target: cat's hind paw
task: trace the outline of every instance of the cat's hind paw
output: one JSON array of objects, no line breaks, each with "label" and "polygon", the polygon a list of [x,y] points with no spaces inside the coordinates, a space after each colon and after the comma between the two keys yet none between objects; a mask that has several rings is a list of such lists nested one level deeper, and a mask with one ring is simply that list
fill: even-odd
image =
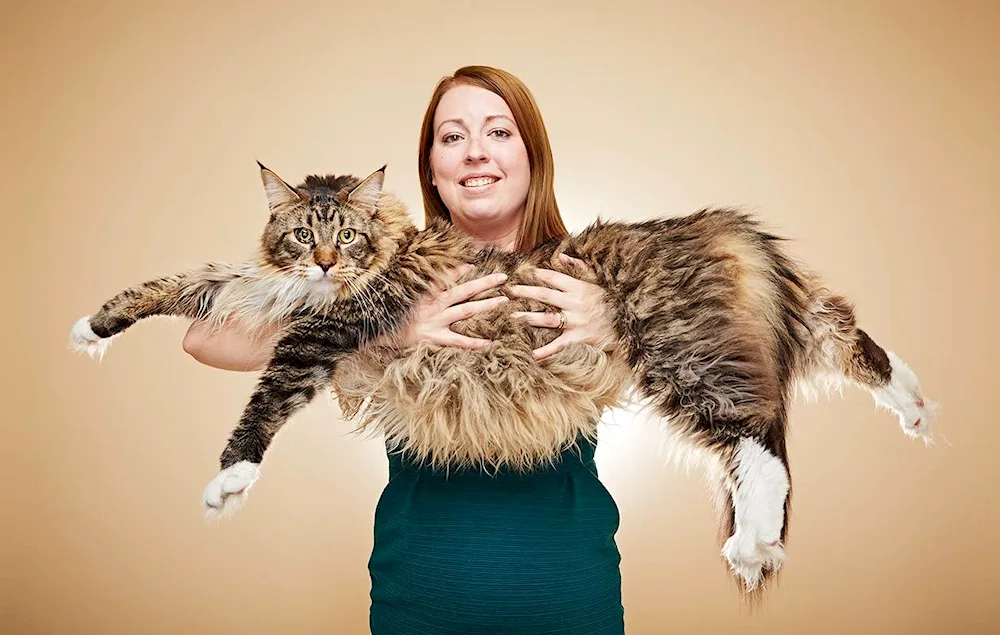
[{"label": "cat's hind paw", "polygon": [[203,492],[202,501],[206,519],[215,519],[230,516],[238,511],[242,507],[249,490],[259,476],[259,464],[248,461],[242,461],[222,470],[218,474],[207,486]]},{"label": "cat's hind paw", "polygon": [[901,429],[909,438],[922,438],[927,445],[934,441],[932,421],[938,410],[938,404],[926,398],[916,375],[899,357],[890,351],[887,353],[891,363],[891,381],[887,386],[874,390],[873,395],[877,404],[893,412],[897,415]]},{"label": "cat's hind paw", "polygon": [[780,541],[769,543],[761,541],[748,533],[738,531],[725,542],[722,550],[722,554],[728,562],[731,569],[736,576],[743,579],[743,583],[747,592],[752,592],[760,585],[764,578],[765,572],[769,571],[776,573],[782,565],[786,556],[784,549]]},{"label": "cat's hind paw", "polygon": [[99,336],[91,329],[90,316],[86,316],[79,319],[74,325],[71,330],[70,337],[70,345],[75,351],[87,354],[92,358],[102,359],[111,343],[112,337],[103,338]]}]

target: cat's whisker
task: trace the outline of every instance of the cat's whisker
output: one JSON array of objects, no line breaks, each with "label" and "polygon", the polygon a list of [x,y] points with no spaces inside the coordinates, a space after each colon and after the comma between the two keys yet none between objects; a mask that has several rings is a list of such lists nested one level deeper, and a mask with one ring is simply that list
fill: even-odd
[{"label": "cat's whisker", "polygon": [[[372,313],[375,313],[373,304],[367,293],[366,289],[359,287],[355,281],[348,277],[344,277],[345,282],[355,295],[362,303],[365,307],[372,307]],[[374,336],[374,333],[369,331],[368,324],[372,321],[362,321],[363,334],[365,335],[366,339]]]},{"label": "cat's whisker", "polygon": [[[382,306],[382,310],[381,315],[387,315],[389,311],[384,298],[383,294],[374,292],[371,288],[370,284],[370,280],[374,280],[382,282],[387,286],[392,282],[382,273],[375,271],[370,271],[352,267],[351,270],[359,281],[359,284],[363,284],[368,294],[378,299]],[[369,281],[362,281],[363,278],[369,278]],[[374,304],[371,310],[376,311]]]}]

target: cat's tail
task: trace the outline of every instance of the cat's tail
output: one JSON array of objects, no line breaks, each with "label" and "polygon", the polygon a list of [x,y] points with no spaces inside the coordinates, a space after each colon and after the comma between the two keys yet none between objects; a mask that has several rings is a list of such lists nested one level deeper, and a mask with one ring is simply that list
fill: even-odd
[{"label": "cat's tail", "polygon": [[853,304],[844,297],[817,285],[811,289],[809,308],[804,320],[809,332],[798,384],[799,389],[808,397],[814,398],[822,391],[838,390],[848,384],[860,387],[870,392],[876,404],[889,410],[897,415],[901,429],[909,436],[923,439],[927,444],[933,441],[932,420],[938,406],[927,398],[915,373],[899,356],[876,343],[858,324]]}]

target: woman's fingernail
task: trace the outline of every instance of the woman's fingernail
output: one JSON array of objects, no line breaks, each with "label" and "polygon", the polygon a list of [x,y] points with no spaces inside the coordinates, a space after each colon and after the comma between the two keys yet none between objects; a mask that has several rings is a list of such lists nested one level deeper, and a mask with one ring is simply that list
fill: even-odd
[{"label": "woman's fingernail", "polygon": [[496,279],[501,282],[505,282],[508,278],[509,277],[505,274],[501,273],[496,275]]}]

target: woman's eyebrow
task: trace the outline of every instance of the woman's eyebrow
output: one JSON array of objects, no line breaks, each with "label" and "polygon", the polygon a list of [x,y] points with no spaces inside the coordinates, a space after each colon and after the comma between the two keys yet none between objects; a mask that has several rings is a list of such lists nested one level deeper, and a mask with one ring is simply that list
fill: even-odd
[{"label": "woman's eyebrow", "polygon": [[[437,128],[438,132],[446,123],[455,123],[467,127],[463,119],[459,118],[452,118],[441,121]],[[488,123],[493,120],[498,119],[503,119],[509,121],[513,126],[514,122],[508,116],[501,114],[492,114],[485,117],[485,122]]]}]

